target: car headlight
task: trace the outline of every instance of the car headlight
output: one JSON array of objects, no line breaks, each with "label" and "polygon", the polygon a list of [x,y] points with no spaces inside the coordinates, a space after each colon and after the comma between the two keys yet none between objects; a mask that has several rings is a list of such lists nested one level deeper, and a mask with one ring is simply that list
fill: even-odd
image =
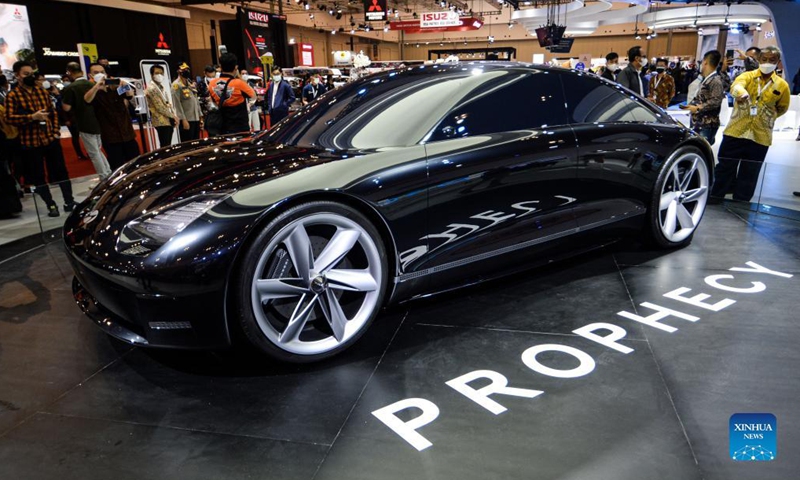
[{"label": "car headlight", "polygon": [[165,244],[185,229],[209,210],[226,199],[230,195],[227,193],[199,195],[163,206],[127,223],[123,229],[117,243],[117,249],[120,253],[134,255],[144,255]]}]

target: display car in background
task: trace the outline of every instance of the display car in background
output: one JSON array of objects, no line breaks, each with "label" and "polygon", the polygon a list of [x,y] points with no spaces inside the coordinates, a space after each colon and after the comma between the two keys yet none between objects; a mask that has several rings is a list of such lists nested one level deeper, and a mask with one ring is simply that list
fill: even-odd
[{"label": "display car in background", "polygon": [[64,227],[64,241],[75,272],[74,295],[82,309],[108,333],[133,344],[156,347],[210,348],[230,346],[233,338],[244,338],[267,354],[284,361],[309,362],[339,353],[359,339],[385,305],[467,285],[605,245],[625,234],[645,232],[658,246],[673,248],[688,245],[702,217],[711,181],[712,153],[707,142],[631,92],[595,76],[558,68],[494,62],[419,67],[369,76],[328,93],[265,133],[193,141],[158,150],[129,162],[95,190],[69,217]]}]

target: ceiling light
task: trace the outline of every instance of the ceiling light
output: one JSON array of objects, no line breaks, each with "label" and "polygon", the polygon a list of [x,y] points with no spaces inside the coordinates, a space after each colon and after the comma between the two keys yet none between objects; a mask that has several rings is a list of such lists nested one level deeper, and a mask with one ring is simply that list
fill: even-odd
[{"label": "ceiling light", "polygon": [[488,42],[491,43],[493,43],[495,39],[495,37],[490,35],[488,38]]},{"label": "ceiling light", "polygon": [[336,30],[334,28],[331,32],[332,35],[335,35],[336,34]]}]

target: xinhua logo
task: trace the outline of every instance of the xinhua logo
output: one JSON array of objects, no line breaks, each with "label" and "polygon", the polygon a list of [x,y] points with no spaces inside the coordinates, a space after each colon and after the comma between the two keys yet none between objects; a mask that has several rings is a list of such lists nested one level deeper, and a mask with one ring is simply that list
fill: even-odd
[{"label": "xinhua logo", "polygon": [[729,421],[730,455],[734,461],[770,461],[775,459],[777,455],[777,420],[773,414],[765,413],[738,413],[731,416]]}]

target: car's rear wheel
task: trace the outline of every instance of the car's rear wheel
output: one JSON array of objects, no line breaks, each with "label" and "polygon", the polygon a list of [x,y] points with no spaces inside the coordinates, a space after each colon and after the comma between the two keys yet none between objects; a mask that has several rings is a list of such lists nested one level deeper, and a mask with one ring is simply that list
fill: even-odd
[{"label": "car's rear wheel", "polygon": [[693,147],[684,147],[675,152],[669,159],[660,173],[649,210],[648,228],[651,237],[656,245],[666,248],[675,248],[684,246],[689,244],[704,213],[710,188],[710,178],[708,165],[701,152]]},{"label": "car's rear wheel", "polygon": [[317,361],[340,352],[356,342],[371,324],[382,305],[387,279],[387,266],[385,249],[378,231],[361,213],[347,206],[331,202],[312,202],[292,208],[280,215],[267,226],[250,246],[243,259],[234,288],[242,329],[252,344],[262,351],[280,360],[301,363]]}]

